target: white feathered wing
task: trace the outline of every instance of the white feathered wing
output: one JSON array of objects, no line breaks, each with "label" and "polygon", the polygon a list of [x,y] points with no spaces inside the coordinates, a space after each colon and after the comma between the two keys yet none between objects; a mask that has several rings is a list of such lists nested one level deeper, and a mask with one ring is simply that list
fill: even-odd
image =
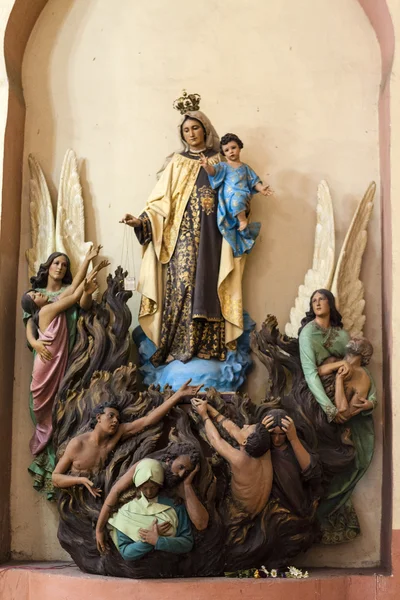
[{"label": "white feathered wing", "polygon": [[29,190],[30,212],[32,247],[26,251],[26,256],[28,263],[29,277],[35,276],[41,263],[45,262],[49,255],[55,251],[55,227],[53,210],[49,190],[42,169],[32,154],[28,155],[28,161],[30,173]]},{"label": "white feathered wing", "polygon": [[362,259],[367,241],[367,229],[373,206],[376,184],[372,181],[359,204],[348,231],[339,257],[333,281],[331,290],[335,298],[336,305],[343,318],[343,326],[351,336],[362,334],[365,321],[364,309],[365,305],[364,294],[364,287],[359,277],[361,268]]},{"label": "white feathered wing", "polygon": [[330,289],[334,272],[335,256],[335,234],[332,201],[328,185],[325,181],[321,181],[318,186],[318,190],[317,195],[318,201],[316,209],[317,217],[317,222],[315,232],[313,261],[312,268],[307,271],[304,282],[298,289],[298,297],[296,298],[294,307],[290,310],[290,322],[286,324],[285,331],[288,336],[293,337],[297,337],[301,321],[305,314],[309,309],[309,305],[311,294],[317,289]]},{"label": "white feathered wing", "polygon": [[84,206],[81,186],[78,172],[77,159],[73,150],[69,149],[66,153],[63,163],[61,172],[57,210],[56,227],[56,246],[57,250],[66,254],[70,258],[72,274],[76,274],[91,244],[90,242],[85,242],[84,222]]}]

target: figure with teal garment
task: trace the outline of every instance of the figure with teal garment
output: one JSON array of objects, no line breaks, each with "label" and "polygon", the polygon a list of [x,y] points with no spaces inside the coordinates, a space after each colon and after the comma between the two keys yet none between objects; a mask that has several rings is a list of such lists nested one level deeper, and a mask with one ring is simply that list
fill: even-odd
[{"label": "figure with teal garment", "polygon": [[[52,253],[45,262],[41,264],[36,276],[31,278],[32,290],[46,296],[51,302],[57,300],[61,294],[72,288],[76,289],[85,278],[90,261],[97,257],[101,246],[89,250],[76,276],[72,277],[69,257],[59,252]],[[51,442],[34,458],[28,469],[34,478],[34,488],[47,494],[48,499],[54,499],[54,490],[51,478],[55,465],[55,454]],[[23,320],[26,327],[26,334],[28,346],[33,352],[35,361],[36,357],[51,368],[51,362],[53,358],[51,347],[52,342],[38,335],[38,331],[33,322],[31,313],[23,310]],[[68,340],[68,354],[70,354],[75,342],[78,313],[78,305],[74,304],[65,312]],[[31,417],[35,426],[37,425],[33,407],[33,401],[32,392],[30,392],[29,403]],[[89,309],[89,305],[84,305],[86,299],[82,299],[84,309]]]},{"label": "figure with teal garment", "polygon": [[[343,444],[354,445],[354,461],[333,476],[318,510],[321,523],[324,543],[336,543],[349,540],[355,537],[360,531],[358,520],[351,502],[351,495],[357,483],[365,473],[372,459],[374,447],[374,430],[372,412],[377,405],[375,384],[366,366],[372,353],[372,347],[364,340],[350,340],[349,334],[343,329],[342,318],[335,305],[335,298],[329,290],[317,290],[311,297],[309,311],[303,320],[299,334],[300,356],[305,379],[311,392],[333,427],[341,427]],[[334,386],[328,378],[333,375]]]},{"label": "figure with teal garment", "polygon": [[111,538],[122,556],[126,560],[136,560],[153,550],[168,552],[179,554],[190,552],[193,546],[193,537],[190,520],[184,504],[177,504],[174,500],[163,493],[162,488],[164,481],[164,469],[160,461],[147,458],[139,462],[136,467],[133,480],[137,493],[137,497],[121,507],[109,520]]},{"label": "figure with teal garment", "polygon": [[236,134],[229,133],[221,138],[220,146],[221,152],[227,160],[211,166],[206,156],[202,155],[201,164],[208,174],[210,183],[213,188],[218,190],[218,208],[217,217],[218,227],[222,235],[229,243],[232,248],[234,257],[238,257],[250,252],[260,231],[261,223],[249,223],[250,202],[253,195],[259,192],[265,196],[271,195],[272,191],[269,186],[263,184],[258,175],[247,165],[240,161],[240,152],[243,147],[243,143]]}]

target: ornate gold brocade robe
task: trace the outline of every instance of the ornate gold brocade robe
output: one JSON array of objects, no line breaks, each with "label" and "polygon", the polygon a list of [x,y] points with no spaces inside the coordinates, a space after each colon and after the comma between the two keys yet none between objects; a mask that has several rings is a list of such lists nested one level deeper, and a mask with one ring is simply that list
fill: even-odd
[{"label": "ornate gold brocade robe", "polygon": [[[222,238],[217,226],[217,195],[211,187],[206,173],[199,163],[199,156],[189,152],[174,154],[152,193],[141,216],[142,226],[135,229],[138,238],[144,249],[138,288],[142,295],[139,321],[145,333],[158,347],[151,360],[155,365],[162,364],[169,356],[187,363],[192,357],[225,359],[227,346],[236,340],[243,332],[243,313],[241,284],[245,257],[234,258],[230,245]],[[220,161],[220,155],[211,150],[204,151],[211,165]]]}]

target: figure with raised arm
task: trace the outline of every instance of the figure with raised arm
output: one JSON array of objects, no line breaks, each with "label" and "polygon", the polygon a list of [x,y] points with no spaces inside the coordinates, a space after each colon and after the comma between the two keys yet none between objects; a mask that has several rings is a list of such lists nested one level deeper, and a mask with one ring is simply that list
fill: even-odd
[{"label": "figure with raised arm", "polygon": [[[198,498],[193,487],[193,480],[199,469],[199,463],[200,457],[197,449],[189,443],[170,443],[159,462],[164,472],[164,493],[169,490],[172,495],[175,488],[179,486],[182,499],[191,522],[197,530],[201,531],[207,528],[209,519],[208,512]],[[113,509],[117,505],[120,495],[125,491],[132,487],[136,473],[143,461],[139,461],[132,466],[113,486],[103,504],[96,527],[96,534],[97,546],[100,553],[107,552],[109,548],[105,536],[105,530]],[[151,543],[151,531],[149,535],[140,534],[142,541]]]},{"label": "figure with raised arm", "polygon": [[271,497],[278,500],[280,504],[299,517],[314,518],[319,499],[322,493],[322,471],[317,455],[309,451],[303,442],[299,439],[294,421],[281,409],[270,409],[262,422],[271,435],[271,454],[273,470],[273,483]]},{"label": "figure with raised arm", "polygon": [[[273,476],[270,447],[270,435],[266,427],[260,423],[245,426],[241,428],[220,413],[205,400],[194,398],[192,402],[193,408],[201,417],[209,443],[229,464],[231,475],[230,491],[232,499],[237,506],[248,515],[253,518],[263,510],[267,503],[271,492]],[[237,443],[240,448],[235,448],[221,437],[213,421],[220,424]]]},{"label": "figure with raised arm", "polygon": [[108,265],[108,261],[104,261],[93,270],[89,276],[74,289],[73,284],[52,301],[44,294],[33,289],[25,293],[21,300],[23,310],[32,314],[32,324],[36,329],[40,340],[50,341],[52,345],[52,360],[43,360],[39,354],[35,356],[32,376],[31,389],[33,401],[33,414],[36,425],[34,434],[30,443],[31,452],[35,456],[40,455],[50,442],[52,433],[52,410],[55,397],[66,368],[68,357],[68,335],[65,312],[73,305],[79,303],[85,306],[90,306],[92,294],[98,287],[96,279],[97,273]]},{"label": "figure with raised arm", "polygon": [[[52,253],[45,262],[41,264],[36,276],[32,277],[30,281],[34,291],[48,297],[50,302],[55,301],[63,292],[73,293],[85,278],[90,262],[98,256],[101,246],[95,247],[91,246],[74,278],[72,277],[69,257],[59,252]],[[49,499],[53,499],[54,493],[51,476],[55,463],[55,455],[52,445],[48,444],[42,453],[36,455],[28,469],[34,478],[34,488],[40,491],[45,491]],[[33,321],[29,301],[23,311],[23,320],[26,327],[26,334],[28,346],[33,351],[35,361],[37,355],[42,362],[50,361],[53,357],[52,340],[38,335],[38,329]],[[75,342],[79,305],[75,303],[64,312],[67,328],[68,355],[70,354]],[[86,310],[90,308],[92,298],[88,295],[81,297],[80,306]],[[36,424],[33,409],[33,399],[31,391],[29,401],[30,413],[35,426]]]},{"label": "figure with raised arm", "polygon": [[77,436],[70,440],[64,453],[55,467],[52,477],[54,486],[61,488],[71,487],[75,485],[84,485],[94,497],[100,496],[100,490],[96,488],[87,474],[94,474],[103,468],[110,454],[120,442],[160,422],[174,406],[178,404],[185,396],[197,394],[202,386],[189,386],[191,380],[188,380],[178,391],[168,398],[159,406],[145,416],[128,423],[120,424],[120,412],[117,402],[104,402],[95,407],[91,424],[92,430]]},{"label": "figure with raised arm", "polygon": [[210,164],[207,156],[202,155],[200,162],[207,173],[212,187],[218,190],[218,206],[217,221],[220,232],[232,247],[233,255],[237,257],[250,252],[259,234],[261,223],[249,223],[249,217],[251,197],[258,192],[269,197],[273,192],[269,186],[263,184],[259,176],[246,164],[240,161],[240,153],[244,143],[234,133],[228,133],[221,138],[220,145],[221,153],[226,157],[226,162],[220,162],[216,164]]},{"label": "figure with raised arm", "polygon": [[[86,275],[90,262],[97,257],[101,249],[101,245],[95,247],[91,246],[86,255],[78,271],[73,278],[70,267],[70,261],[67,255],[59,252],[52,253],[45,262],[40,265],[37,275],[32,277],[30,281],[32,289],[48,297],[52,301],[66,291],[73,293],[82,282]],[[24,310],[23,319],[26,326],[26,333],[28,345],[34,352],[40,356],[42,360],[51,360],[52,356],[51,349],[51,342],[38,338],[37,329],[32,321],[32,315]],[[77,308],[75,305],[66,310],[68,332],[69,352],[71,351],[75,340],[77,318],[78,314]],[[90,304],[84,305],[87,300],[83,299],[83,308],[86,310],[90,308]]]}]

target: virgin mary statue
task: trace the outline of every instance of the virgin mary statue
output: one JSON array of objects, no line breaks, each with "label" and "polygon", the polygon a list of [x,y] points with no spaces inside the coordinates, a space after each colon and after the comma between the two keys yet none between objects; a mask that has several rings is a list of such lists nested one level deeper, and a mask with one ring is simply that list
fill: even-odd
[{"label": "virgin mary statue", "polygon": [[234,258],[230,245],[220,234],[217,224],[217,195],[210,185],[207,174],[198,161],[202,153],[209,158],[209,164],[217,164],[222,158],[219,153],[219,138],[209,119],[199,109],[200,95],[186,95],[174,104],[184,116],[178,128],[184,151],[170,155],[162,170],[161,175],[141,215],[137,218],[127,214],[122,221],[134,228],[139,241],[143,246],[143,255],[138,288],[142,295],[139,317],[139,322],[146,336],[153,341],[157,349],[150,360],[155,367],[176,359],[185,363],[194,358],[226,360],[227,349],[235,349],[236,340],[243,331],[243,315],[241,281],[244,267],[244,257]]}]

